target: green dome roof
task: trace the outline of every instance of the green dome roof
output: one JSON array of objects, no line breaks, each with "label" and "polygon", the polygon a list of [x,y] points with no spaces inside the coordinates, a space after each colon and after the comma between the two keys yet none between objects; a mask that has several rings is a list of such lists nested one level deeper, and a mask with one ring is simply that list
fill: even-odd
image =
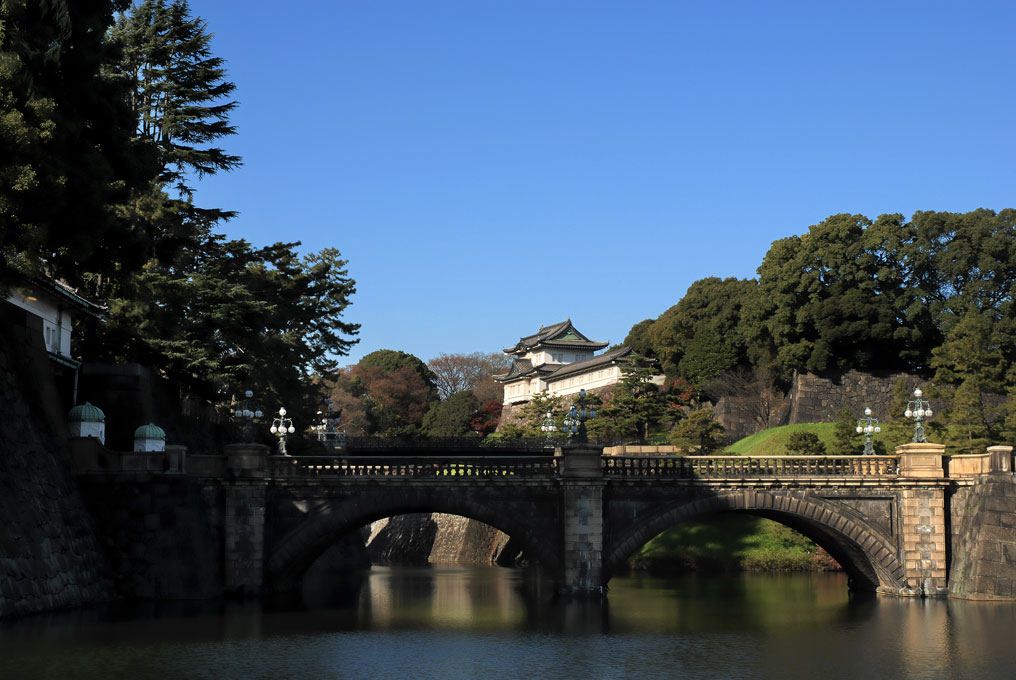
[{"label": "green dome roof", "polygon": [[69,421],[74,422],[105,422],[105,415],[101,409],[87,402],[85,404],[74,406],[70,411],[68,415]]},{"label": "green dome roof", "polygon": [[153,424],[148,424],[137,428],[134,434],[134,439],[159,439],[166,440],[166,435],[163,429]]}]

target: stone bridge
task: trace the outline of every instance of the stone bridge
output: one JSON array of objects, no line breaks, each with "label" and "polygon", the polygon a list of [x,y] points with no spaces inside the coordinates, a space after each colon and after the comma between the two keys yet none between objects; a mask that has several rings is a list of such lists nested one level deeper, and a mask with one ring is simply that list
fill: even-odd
[{"label": "stone bridge", "polygon": [[[649,539],[680,522],[721,513],[746,513],[773,519],[802,533],[829,552],[849,574],[852,587],[896,595],[1010,598],[1016,595],[1016,499],[1011,447],[991,447],[984,455],[948,456],[938,444],[909,444],[898,448],[896,456],[817,456],[785,457],[604,455],[598,448],[566,447],[547,455],[275,456],[259,445],[231,445],[224,456],[194,456],[160,461],[151,454],[138,454],[125,466],[157,476],[176,466],[176,473],[200,480],[203,496],[212,507],[208,522],[219,524],[223,586],[228,590],[260,591],[293,588],[316,558],[343,536],[375,520],[406,513],[450,513],[481,521],[508,534],[563,594],[602,595],[611,577]],[[104,483],[116,482],[107,472]]]}]

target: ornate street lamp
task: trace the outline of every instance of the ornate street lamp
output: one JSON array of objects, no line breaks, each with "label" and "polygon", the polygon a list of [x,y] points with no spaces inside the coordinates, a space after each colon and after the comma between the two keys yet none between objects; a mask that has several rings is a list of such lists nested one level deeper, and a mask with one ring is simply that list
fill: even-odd
[{"label": "ornate street lamp", "polygon": [[333,448],[331,447],[340,448],[344,445],[344,433],[340,432],[338,428],[340,421],[340,413],[334,411],[334,404],[329,400],[322,405],[327,406],[327,411],[319,410],[317,413],[319,420],[318,424],[314,426],[318,440],[326,447]]},{"label": "ornate street lamp", "polygon": [[879,433],[881,430],[877,418],[872,418],[872,410],[866,407],[864,411],[864,418],[858,420],[856,431],[859,434],[863,433],[865,436],[865,443],[863,453],[865,455],[875,455],[872,439],[872,433]]},{"label": "ornate street lamp", "polygon": [[291,419],[286,417],[287,410],[283,407],[279,409],[279,417],[275,418],[269,432],[279,437],[278,454],[284,456],[288,455],[286,448],[286,435],[295,433],[295,428],[292,423]]},{"label": "ornate street lamp", "polygon": [[544,419],[541,424],[540,430],[545,433],[546,439],[545,448],[553,448],[552,437],[553,439],[553,433],[557,431],[557,428],[554,421],[552,411],[547,411]]},{"label": "ornate street lamp", "polygon": [[915,430],[912,442],[917,443],[926,443],[923,421],[928,418],[931,418],[933,414],[928,401],[922,398],[923,394],[921,388],[916,388],[913,393],[913,398],[908,403],[904,416],[913,419],[915,423]]},{"label": "ornate street lamp", "polygon": [[242,431],[242,438],[244,442],[254,442],[254,424],[260,421],[264,414],[260,407],[260,403],[254,397],[253,391],[248,389],[244,393],[244,399],[236,404],[232,414],[234,421],[239,423]]},{"label": "ornate street lamp", "polygon": [[573,403],[571,409],[565,417],[563,422],[564,430],[568,435],[570,442],[583,443],[587,441],[587,434],[585,425],[585,421],[590,418],[595,417],[596,413],[592,408],[587,409],[585,403],[586,392],[583,388],[579,393],[579,398],[577,403]]}]

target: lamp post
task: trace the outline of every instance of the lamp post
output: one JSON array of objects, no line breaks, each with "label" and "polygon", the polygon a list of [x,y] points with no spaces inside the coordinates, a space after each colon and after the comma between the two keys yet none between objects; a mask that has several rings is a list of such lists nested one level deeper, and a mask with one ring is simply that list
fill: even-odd
[{"label": "lamp post", "polygon": [[326,447],[339,447],[343,445],[342,441],[342,433],[339,432],[338,427],[340,420],[340,414],[334,411],[334,404],[329,400],[323,404],[327,409],[327,411],[318,410],[317,414],[319,417],[319,422],[314,428],[317,433],[317,437],[319,442]]},{"label": "lamp post", "polygon": [[254,441],[254,425],[264,416],[259,403],[254,397],[253,391],[248,389],[244,393],[244,399],[238,402],[232,413],[234,420],[239,423],[242,431],[242,440],[249,443]]},{"label": "lamp post", "polygon": [[587,434],[585,425],[585,421],[590,418],[595,417],[596,413],[592,408],[587,409],[585,403],[586,392],[583,388],[579,393],[579,398],[577,403],[573,403],[571,409],[565,417],[563,423],[564,427],[564,431],[568,433],[569,441],[576,443],[585,443],[587,440]]},{"label": "lamp post", "polygon": [[915,430],[912,442],[917,443],[926,443],[923,421],[933,415],[929,402],[922,398],[923,394],[921,388],[916,388],[913,393],[913,398],[908,403],[904,416],[913,419],[915,423]]},{"label": "lamp post", "polygon": [[544,419],[541,424],[540,430],[545,433],[546,441],[544,448],[553,448],[552,437],[553,437],[553,433],[557,431],[557,428],[554,421],[552,411],[547,411]]},{"label": "lamp post", "polygon": [[283,407],[279,409],[279,417],[275,418],[269,432],[279,437],[278,454],[284,456],[288,455],[286,448],[286,435],[295,433],[295,428],[292,423],[291,419],[286,417],[287,410]]},{"label": "lamp post", "polygon": [[865,436],[865,443],[863,453],[865,455],[875,455],[872,439],[872,433],[879,433],[881,430],[877,418],[872,418],[872,410],[866,407],[864,410],[864,418],[858,420],[856,431],[859,434],[863,433]]}]

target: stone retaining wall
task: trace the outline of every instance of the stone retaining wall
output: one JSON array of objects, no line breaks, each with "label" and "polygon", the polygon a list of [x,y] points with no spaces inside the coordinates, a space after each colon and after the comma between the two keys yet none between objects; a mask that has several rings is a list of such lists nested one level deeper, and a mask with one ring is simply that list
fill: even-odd
[{"label": "stone retaining wall", "polygon": [[486,524],[460,516],[440,513],[400,515],[373,523],[368,539],[367,550],[372,561],[379,564],[438,564],[487,565],[496,563],[508,542],[507,535]]},{"label": "stone retaining wall", "polygon": [[834,422],[838,411],[846,406],[857,418],[862,415],[866,407],[871,407],[874,416],[884,422],[888,422],[893,391],[897,382],[902,381],[907,385],[909,392],[922,382],[919,377],[904,373],[870,373],[851,370],[837,377],[828,378],[806,373],[796,374],[788,399],[790,403],[788,423],[793,424],[813,422]]},{"label": "stone retaining wall", "polygon": [[[871,408],[874,416],[884,423],[889,420],[891,401],[896,383],[902,380],[910,391],[926,382],[917,376],[904,373],[876,372],[864,372],[851,370],[841,375],[829,377],[806,373],[795,373],[790,389],[785,398],[786,405],[781,414],[770,426],[818,422],[835,422],[839,411],[846,406],[855,417],[861,417],[865,408]],[[741,411],[728,398],[720,398],[714,408],[717,421],[724,426],[728,440],[736,440],[755,433],[760,428],[749,415]],[[943,411],[943,405],[937,404],[939,411]]]},{"label": "stone retaining wall", "polygon": [[61,402],[55,391],[40,319],[0,301],[0,413],[4,414],[0,421],[0,618],[84,605],[113,599],[113,590],[106,561],[96,536],[95,526],[71,475],[69,458],[61,446],[68,434],[60,412],[53,406]]},{"label": "stone retaining wall", "polygon": [[118,596],[129,599],[175,599],[215,597],[222,594],[222,492],[213,486],[205,488],[193,477],[181,475],[161,475],[139,474],[133,481],[121,475],[107,479],[97,476],[82,477],[82,489],[88,507],[96,520],[113,575]]},{"label": "stone retaining wall", "polygon": [[1011,472],[983,475],[963,498],[953,498],[962,503],[962,510],[954,513],[954,532],[957,537],[954,542],[949,580],[951,597],[982,600],[1002,599],[1010,600],[1016,597],[1016,479]]}]

